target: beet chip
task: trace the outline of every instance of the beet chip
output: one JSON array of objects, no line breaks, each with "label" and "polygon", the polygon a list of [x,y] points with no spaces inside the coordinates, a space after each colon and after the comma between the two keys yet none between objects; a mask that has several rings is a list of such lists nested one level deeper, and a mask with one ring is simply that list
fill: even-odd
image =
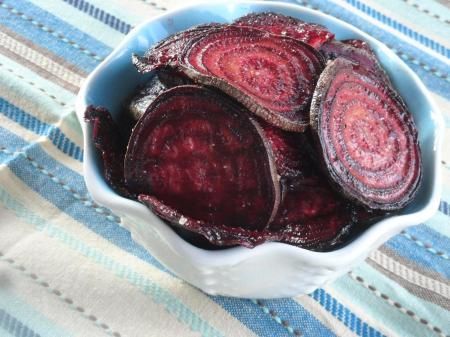
[{"label": "beet chip", "polygon": [[154,196],[161,203],[187,217],[202,221],[212,226],[243,227],[249,229],[264,229],[276,213],[280,198],[273,160],[266,146],[261,129],[242,107],[226,96],[213,90],[193,85],[185,85],[169,89],[155,99],[134,129],[128,147],[125,160],[125,175],[127,186],[134,193]]},{"label": "beet chip", "polygon": [[394,210],[402,208],[411,201],[418,189],[421,179],[421,159],[417,133],[413,119],[402,99],[391,87],[362,67],[342,58],[339,58],[329,64],[321,75],[315,91],[311,108],[311,124],[316,134],[320,153],[332,181],[349,197],[372,209]]}]

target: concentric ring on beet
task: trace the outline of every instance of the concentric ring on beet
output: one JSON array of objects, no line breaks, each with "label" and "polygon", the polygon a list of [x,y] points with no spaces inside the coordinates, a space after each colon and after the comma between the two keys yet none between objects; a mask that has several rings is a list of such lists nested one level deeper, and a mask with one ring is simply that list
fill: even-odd
[{"label": "concentric ring on beet", "polygon": [[293,131],[303,131],[307,127],[309,118],[308,111],[312,94],[319,75],[324,66],[323,58],[315,49],[300,41],[285,37],[272,35],[257,29],[246,27],[226,26],[219,29],[214,29],[201,36],[197,36],[186,45],[180,61],[181,68],[186,75],[198,83],[215,87],[236,99],[254,113],[266,121],[283,129]]},{"label": "concentric ring on beet", "polygon": [[340,190],[353,199],[372,209],[395,210],[404,207],[412,200],[420,185],[422,164],[417,132],[412,116],[398,94],[388,85],[361,66],[342,58],[338,58],[326,67],[319,80],[313,98],[311,108],[311,122],[324,164],[332,180]]},{"label": "concentric ring on beet", "polygon": [[280,201],[279,190],[273,159],[259,126],[241,106],[225,95],[208,88],[192,85],[185,85],[169,89],[156,98],[136,125],[131,136],[125,158],[125,178],[128,188],[137,195],[142,194],[154,196],[161,202],[186,217],[202,221],[211,226],[242,227],[253,230],[265,228],[275,215]]}]

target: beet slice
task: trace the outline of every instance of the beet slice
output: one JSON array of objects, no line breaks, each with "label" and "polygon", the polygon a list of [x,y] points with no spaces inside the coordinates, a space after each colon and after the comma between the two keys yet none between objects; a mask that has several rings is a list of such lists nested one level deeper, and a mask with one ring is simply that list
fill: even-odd
[{"label": "beet slice", "polygon": [[170,88],[181,85],[192,83],[189,79],[174,71],[168,69],[157,71],[145,85],[138,90],[131,99],[128,105],[128,109],[131,116],[136,122],[143,115],[148,107],[161,93]]},{"label": "beet slice", "polygon": [[251,27],[260,29],[276,35],[287,36],[301,41],[317,49],[324,43],[333,39],[335,35],[326,29],[328,28],[318,24],[308,23],[298,19],[288,16],[271,12],[264,12],[262,13],[252,13],[237,19],[233,24],[235,25]]},{"label": "beet slice", "polygon": [[331,179],[347,196],[372,209],[394,210],[402,208],[412,200],[418,189],[421,179],[421,157],[416,127],[410,113],[398,94],[388,85],[363,67],[342,58],[339,58],[329,64],[321,75],[314,94],[311,109],[311,123],[323,162]]},{"label": "beet slice", "polygon": [[367,70],[372,72],[377,76],[388,84],[391,85],[390,79],[380,64],[375,54],[365,42],[360,40],[352,39],[348,40],[342,41],[333,40],[326,43],[321,46],[320,51],[325,57],[328,60],[333,60],[338,57],[342,57],[359,64]]},{"label": "beet slice", "polygon": [[137,124],[130,139],[125,159],[125,176],[127,185],[133,193],[150,195],[155,197],[162,203],[175,210],[184,216],[206,222],[209,226],[244,227],[248,229],[261,229],[266,227],[276,213],[280,198],[273,160],[257,121],[252,120],[245,109],[226,96],[211,89],[192,85],[186,85],[169,89],[157,97]]},{"label": "beet slice", "polygon": [[285,37],[272,35],[257,29],[242,27],[229,26],[210,31],[186,45],[180,63],[184,73],[198,83],[215,87],[236,99],[251,111],[269,123],[286,130],[297,131],[304,131],[308,125],[310,100],[318,77],[324,66],[322,57],[316,50],[300,41]]},{"label": "beet slice", "polygon": [[222,26],[218,24],[212,23],[210,24],[196,26],[172,35],[160,42],[148,50],[142,57],[134,54],[132,56],[132,61],[133,63],[139,71],[144,73],[159,69],[178,62],[179,55],[186,44],[197,36],[202,35],[211,30]]},{"label": "beet slice", "polygon": [[123,164],[124,160],[126,143],[121,136],[118,125],[113,120],[108,110],[102,107],[88,106],[85,112],[85,121],[90,124],[92,128],[92,138],[96,147],[101,153],[104,178],[111,187],[122,196],[132,197],[125,185],[124,178]]}]

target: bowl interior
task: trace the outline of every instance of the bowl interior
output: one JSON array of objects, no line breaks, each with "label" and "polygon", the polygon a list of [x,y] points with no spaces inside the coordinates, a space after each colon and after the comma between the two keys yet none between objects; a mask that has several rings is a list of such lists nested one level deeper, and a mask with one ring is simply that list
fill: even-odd
[{"label": "bowl interior", "polygon": [[[337,39],[354,38],[362,39],[368,42],[374,50],[390,77],[394,85],[406,102],[413,115],[418,128],[424,166],[423,171],[423,181],[416,199],[405,209],[400,212],[404,215],[417,214],[430,207],[431,200],[436,192],[436,177],[437,146],[436,141],[440,136],[440,117],[429,98],[424,86],[412,72],[395,54],[382,44],[355,28],[343,22],[323,14],[297,6],[266,2],[245,2],[241,3],[221,3],[205,4],[189,7],[161,16],[141,25],[131,32],[115,50],[90,76],[80,94],[79,98],[78,113],[81,118],[85,107],[90,104],[106,106],[115,118],[121,113],[123,104],[135,90],[138,85],[146,82],[149,77],[140,75],[131,63],[132,52],[141,55],[151,46],[160,40],[176,32],[192,26],[209,22],[218,22],[223,23],[230,22],[236,18],[251,12],[273,11],[295,17],[307,21],[324,25],[335,34]],[[90,169],[97,180],[98,186],[112,194],[114,193],[103,180],[99,158],[88,136],[87,141],[86,161],[91,161]],[[389,218],[390,222],[394,218],[400,221],[401,215],[397,215]],[[386,219],[373,226],[379,226]],[[113,208],[111,204],[106,206]]]}]

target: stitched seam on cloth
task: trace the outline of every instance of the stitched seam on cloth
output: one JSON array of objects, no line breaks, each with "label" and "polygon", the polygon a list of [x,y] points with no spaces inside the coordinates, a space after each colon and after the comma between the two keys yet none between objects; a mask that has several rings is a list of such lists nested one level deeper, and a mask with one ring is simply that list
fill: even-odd
[{"label": "stitched seam on cloth", "polygon": [[377,250],[370,254],[369,259],[377,264],[386,270],[398,276],[404,280],[412,284],[425,289],[431,291],[444,297],[450,300],[450,288],[444,283],[426,276],[404,265],[392,258],[386,255],[379,250]]},{"label": "stitched seam on cloth", "polygon": [[68,44],[74,48],[93,58],[98,61],[103,61],[103,58],[99,56],[95,53],[91,51],[86,48],[81,46],[72,40],[66,38],[63,34],[52,29],[37,21],[33,18],[28,15],[26,15],[15,8],[11,6],[4,3],[0,0],[0,6],[6,9],[10,12],[27,21],[28,21],[41,30],[48,33],[57,38],[61,41]]},{"label": "stitched seam on cloth", "polygon": [[122,335],[116,331],[114,331],[106,324],[100,321],[95,315],[87,313],[87,310],[75,304],[75,302],[70,297],[66,296],[59,290],[53,287],[47,282],[33,272],[28,272],[26,268],[23,265],[17,264],[15,260],[10,258],[6,258],[2,252],[0,252],[0,260],[9,264],[11,268],[13,268],[19,271],[24,275],[31,279],[35,283],[47,289],[48,292],[56,296],[59,300],[63,302],[67,305],[73,310],[79,313],[81,316],[90,321],[96,326],[104,330],[106,333],[115,337],[119,337]]},{"label": "stitched seam on cloth", "polygon": [[[60,105],[64,107],[67,105],[66,103],[58,100],[57,97],[45,90],[45,89],[38,86],[33,82],[32,81],[28,81],[25,77],[21,75],[16,73],[13,69],[6,67],[4,64],[0,63],[0,67],[2,67],[12,74],[25,82],[30,85],[36,88],[43,93]],[[76,111],[72,111],[70,112],[74,112]]]},{"label": "stitched seam on cloth", "polygon": [[65,2],[81,11],[94,18],[98,20],[112,28],[126,35],[133,27],[129,24],[123,21],[111,14],[110,14],[99,8],[94,6],[88,2],[83,0],[62,0]]},{"label": "stitched seam on cloth", "polygon": [[378,331],[360,318],[349,309],[347,308],[324,290],[320,288],[308,295],[321,305],[324,308],[340,321],[353,332],[360,336],[365,335],[363,331],[368,331],[370,336],[385,336],[379,331]]},{"label": "stitched seam on cloth", "polygon": [[[442,79],[450,83],[450,75],[443,73],[432,67],[418,60],[414,57],[395,48],[391,44],[383,43],[388,47],[395,53],[399,55],[403,59],[409,61],[414,64],[419,66],[426,71],[437,77]],[[312,5],[306,0],[296,0],[296,2],[309,8],[331,15],[328,11],[324,10]]]},{"label": "stitched seam on cloth", "polygon": [[420,5],[409,0],[401,0],[404,2],[409,5],[426,14],[433,18],[437,19],[442,22],[448,24],[450,24],[450,20],[442,18],[440,15],[433,13],[431,13],[431,11],[421,6]]},{"label": "stitched seam on cloth", "polygon": [[449,57],[450,55],[450,50],[444,46],[437,42],[415,31],[403,24],[393,19],[389,18],[383,14],[368,5],[363,3],[358,0],[346,0],[347,3],[358,10],[373,18],[379,22],[392,28],[404,35],[418,42],[424,46],[444,56]]},{"label": "stitched seam on cloth", "polygon": [[282,320],[279,316],[273,309],[269,309],[264,303],[264,302],[260,300],[256,300],[252,299],[251,302],[259,306],[265,314],[269,315],[273,320],[282,326],[291,334],[297,337],[303,336],[303,335],[299,329],[294,329],[287,320]]},{"label": "stitched seam on cloth", "polygon": [[0,147],[0,152],[11,155],[19,155],[25,158],[34,167],[42,174],[47,176],[56,184],[71,194],[73,198],[79,201],[86,207],[90,207],[94,209],[96,213],[104,215],[106,219],[115,223],[121,225],[121,218],[115,215],[109,210],[96,204],[93,200],[85,196],[82,196],[75,190],[68,185],[62,180],[49,171],[44,167],[38,163],[25,152],[23,151],[11,151],[3,147]]},{"label": "stitched seam on cloth", "polygon": [[14,336],[19,337],[40,337],[42,336],[35,332],[30,328],[4,310],[0,308],[0,326],[5,330]]},{"label": "stitched seam on cloth", "polygon": [[52,143],[56,147],[65,154],[66,154],[82,163],[84,153],[82,149],[63,133],[59,128],[41,121],[37,118],[24,112],[7,102],[0,99],[0,113],[2,114],[11,120],[41,136],[48,138]]},{"label": "stitched seam on cloth", "polygon": [[74,73],[68,69],[45,56],[14,39],[14,38],[0,31],[0,41],[3,47],[12,52],[22,57],[26,60],[33,63],[42,69],[49,72],[53,75],[70,84],[74,86],[79,87],[83,79],[82,77]]},{"label": "stitched seam on cloth", "polygon": [[166,11],[167,9],[166,7],[162,7],[157,5],[155,2],[148,0],[139,0],[142,2],[155,8],[156,9],[163,11]]},{"label": "stitched seam on cloth", "polygon": [[224,337],[221,333],[211,326],[187,306],[178,298],[152,280],[143,276],[134,270],[118,262],[94,248],[72,236],[61,229],[52,225],[43,219],[14,199],[0,186],[0,199],[6,207],[14,212],[16,216],[25,220],[50,237],[55,238],[65,244],[73,250],[81,254],[108,270],[113,272],[113,274],[135,286],[145,294],[149,295],[155,303],[161,304],[169,313],[173,315],[182,323],[187,325],[191,330],[200,332],[205,337],[211,336]]},{"label": "stitched seam on cloth", "polygon": [[438,256],[442,258],[443,259],[448,260],[450,259],[448,255],[445,252],[434,249],[429,243],[425,243],[416,238],[415,236],[411,235],[404,231],[400,233],[405,237],[412,241],[418,246],[433,254]]},{"label": "stitched seam on cloth", "polygon": [[381,298],[390,305],[397,309],[404,314],[412,318],[418,322],[426,326],[430,330],[437,334],[441,337],[450,337],[450,335],[444,333],[440,328],[429,323],[429,321],[416,315],[412,310],[406,309],[403,305],[398,302],[393,300],[387,295],[383,293],[376,289],[373,285],[369,284],[361,277],[357,275],[352,272],[348,272],[349,276],[354,280],[362,284],[366,288],[372,292],[378,297]]}]

